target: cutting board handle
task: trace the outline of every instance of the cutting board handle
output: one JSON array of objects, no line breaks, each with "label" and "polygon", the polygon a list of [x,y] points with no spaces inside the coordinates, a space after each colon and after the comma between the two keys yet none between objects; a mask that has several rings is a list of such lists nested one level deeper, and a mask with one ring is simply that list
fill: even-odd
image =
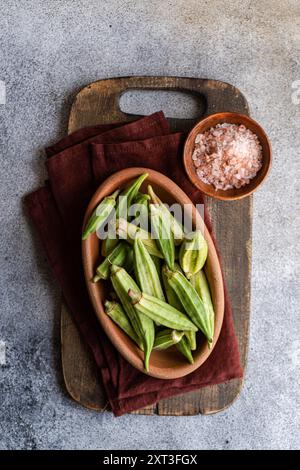
[{"label": "cutting board handle", "polygon": [[130,91],[138,91],[145,92],[147,91],[179,92],[185,95],[194,96],[197,108],[197,116],[192,118],[183,118],[168,116],[168,120],[171,128],[176,128],[181,130],[183,127],[190,128],[206,114],[207,104],[206,94],[201,92],[200,90],[191,89],[190,87],[183,86],[179,84],[175,87],[173,83],[170,85],[160,83],[156,80],[152,83],[148,83],[148,81],[141,80],[141,83],[136,83],[132,86],[126,86],[126,88],[122,89],[116,97],[116,105],[119,111],[126,120],[136,119],[142,115],[127,113],[120,108],[121,96]]},{"label": "cutting board handle", "polygon": [[[120,97],[126,92],[130,90],[152,90],[179,91],[195,95],[204,103],[201,117],[218,112],[241,110],[241,108],[245,108],[244,111],[246,115],[249,111],[245,99],[241,93],[233,86],[224,82],[214,80],[180,77],[162,77],[140,76],[133,76],[101,80],[93,83],[83,89],[77,94],[70,113],[69,131],[75,130],[73,124],[74,119],[73,109],[76,109],[76,124],[78,124],[78,109],[82,107],[82,111],[86,105],[87,99],[90,105],[89,114],[91,117],[90,125],[96,124],[99,120],[99,110],[101,110],[101,122],[124,122],[136,119],[140,116],[124,113],[120,108]],[[191,128],[195,122],[199,121],[199,116],[195,119],[168,118],[172,130],[186,130]],[[228,102],[234,102],[233,109],[228,110]],[[85,115],[83,111],[79,115]]]}]

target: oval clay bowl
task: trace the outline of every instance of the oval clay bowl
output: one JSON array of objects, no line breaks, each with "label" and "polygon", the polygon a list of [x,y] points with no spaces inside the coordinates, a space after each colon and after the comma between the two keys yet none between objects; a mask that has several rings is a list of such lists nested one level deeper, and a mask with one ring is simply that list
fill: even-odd
[{"label": "oval clay bowl", "polygon": [[[183,356],[173,347],[163,351],[153,351],[150,360],[149,373],[143,369],[143,353],[136,345],[109,317],[104,310],[104,302],[112,288],[107,281],[91,282],[101,257],[101,243],[96,234],[91,235],[87,240],[82,242],[83,263],[87,288],[97,317],[110,340],[127,361],[140,371],[155,377],[165,379],[172,379],[184,376],[201,366],[211,353],[219,337],[224,315],[224,291],[221,270],[216,251],[208,230],[204,226],[204,235],[208,244],[208,256],[205,268],[206,273],[211,290],[215,313],[215,326],[214,341],[210,350],[201,332],[197,332],[197,349],[194,353],[194,364],[189,364]],[[130,182],[146,171],[149,175],[140,190],[146,192],[148,183],[152,185],[155,191],[163,201],[169,204],[177,203],[189,205],[189,215],[195,227],[196,222],[204,225],[200,215],[186,194],[173,182],[165,176],[153,170],[142,168],[130,168],[118,172],[107,179],[98,189],[91,200],[86,212],[84,225],[94,209],[104,197],[109,195],[117,189],[126,187]]]},{"label": "oval clay bowl", "polygon": [[[272,154],[270,141],[262,127],[255,121],[246,115],[229,112],[223,112],[210,115],[199,122],[195,125],[189,134],[185,143],[184,150],[184,164],[186,172],[191,182],[204,194],[211,197],[222,200],[234,200],[241,199],[253,193],[263,182],[266,179],[271,167]],[[202,133],[218,124],[225,123],[242,124],[256,134],[262,147],[262,167],[257,174],[249,183],[242,187],[225,190],[217,190],[211,185],[203,183],[198,177],[196,173],[196,169],[193,163],[192,156],[194,149],[194,145],[197,134]]]}]

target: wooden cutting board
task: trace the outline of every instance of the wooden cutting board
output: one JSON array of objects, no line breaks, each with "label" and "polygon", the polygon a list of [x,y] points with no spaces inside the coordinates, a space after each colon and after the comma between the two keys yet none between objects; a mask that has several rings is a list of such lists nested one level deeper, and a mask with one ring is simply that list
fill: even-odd
[{"label": "wooden cutting board", "polygon": [[[203,116],[217,112],[228,111],[249,114],[247,101],[240,91],[231,85],[219,81],[193,78],[165,77],[126,77],[96,81],[83,88],[77,95],[72,106],[69,121],[68,132],[70,133],[82,127],[103,123],[132,121],[140,116],[125,114],[119,109],[119,98],[125,91],[134,89],[145,90],[172,90],[193,94],[203,105]],[[249,330],[251,279],[252,223],[252,196],[240,201],[226,202],[206,199],[222,259],[222,265],[232,303],[235,329],[238,339],[242,364],[246,366]],[[63,303],[61,315],[62,366],[66,387],[72,398],[84,406],[99,411],[109,408],[94,361],[89,351],[83,342],[68,310]],[[220,411],[228,407],[238,395],[242,387],[242,380],[236,379],[223,384],[208,387],[175,397],[162,400],[154,405],[135,412],[140,414],[183,415],[208,414]],[[172,130],[189,130],[194,124],[196,120],[184,119],[169,119]]]}]

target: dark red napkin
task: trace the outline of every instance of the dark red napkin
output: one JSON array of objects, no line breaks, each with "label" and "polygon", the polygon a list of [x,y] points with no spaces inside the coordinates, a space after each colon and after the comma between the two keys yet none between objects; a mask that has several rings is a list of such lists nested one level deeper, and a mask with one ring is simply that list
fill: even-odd
[{"label": "dark red napkin", "polygon": [[[53,147],[46,149],[47,156],[52,156],[47,159],[46,164],[52,191],[60,212],[67,231],[70,236],[70,241],[74,242],[74,234],[79,238],[84,213],[86,207],[86,203],[93,193],[95,189],[95,180],[93,175],[90,154],[90,147],[91,143],[99,143],[129,141],[134,141],[140,139],[144,139],[155,136],[160,136],[169,133],[169,127],[162,113],[156,113],[150,116],[140,119],[138,127],[135,123],[130,123],[119,127],[116,125],[108,131],[106,127],[101,126],[99,134],[94,135],[95,127],[91,128],[92,137],[88,138],[88,128],[83,129],[81,134],[78,130],[75,137],[73,136],[73,145],[53,155]],[[68,145],[65,140],[60,142],[58,146]]]},{"label": "dark red napkin", "polygon": [[82,128],[66,136],[59,141],[52,145],[46,148],[46,154],[48,158],[67,149],[73,146],[84,142],[85,140],[90,139],[112,129],[122,126],[122,123],[117,124],[111,123],[113,124],[106,124],[98,125]]},{"label": "dark red napkin", "polygon": [[[190,183],[186,177],[182,164],[182,150],[183,136],[179,133],[170,135],[167,123],[161,112],[126,125],[96,126],[78,131],[47,150],[48,159],[47,164],[50,183],[26,197],[25,203],[43,242],[50,265],[62,289],[67,304],[72,312],[85,340],[91,348],[100,371],[104,387],[111,407],[115,415],[120,415],[149,405],[163,398],[197,389],[204,386],[223,382],[230,379],[242,377],[243,372],[241,367],[237,342],[233,327],[231,307],[226,290],[225,295],[226,301],[224,322],[217,345],[208,360],[196,371],[183,378],[171,381],[152,378],[138,371],[125,361],[112,345],[100,327],[89,301],[85,286],[81,262],[81,228],[84,211],[91,195],[98,184],[115,171],[132,166],[142,166],[155,169],[167,175],[182,187],[195,204],[203,202],[201,194]],[[205,214],[206,224],[211,229],[207,214]]]}]

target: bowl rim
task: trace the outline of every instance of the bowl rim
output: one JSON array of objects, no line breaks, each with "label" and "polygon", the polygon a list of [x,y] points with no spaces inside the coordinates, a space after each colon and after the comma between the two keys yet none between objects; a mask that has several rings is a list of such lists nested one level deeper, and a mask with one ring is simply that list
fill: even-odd
[{"label": "bowl rim", "polygon": [[[217,308],[215,312],[215,329],[212,347],[209,349],[206,343],[203,347],[203,351],[198,358],[195,359],[194,364],[185,363],[179,365],[176,369],[168,367],[164,368],[158,367],[151,367],[151,361],[149,371],[143,370],[143,362],[134,351],[116,341],[112,330],[109,326],[112,321],[104,312],[103,301],[99,307],[99,301],[96,294],[97,285],[91,281],[91,274],[88,259],[91,254],[90,238],[96,234],[92,235],[86,240],[82,240],[82,257],[85,279],[89,296],[93,306],[95,314],[105,332],[116,348],[129,363],[134,367],[145,374],[156,378],[167,379],[173,379],[182,377],[189,374],[200,367],[207,359],[212,352],[219,338],[223,323],[224,317],[225,303],[223,277],[221,269],[221,264],[212,238],[200,214],[190,199],[180,187],[166,176],[154,170],[141,167],[131,167],[124,170],[118,171],[106,179],[97,189],[91,199],[87,208],[84,219],[84,226],[95,207],[105,196],[111,193],[111,188],[119,186],[123,177],[125,180],[124,184],[140,175],[142,173],[148,173],[150,178],[158,179],[164,183],[153,183],[161,186],[162,189],[171,194],[174,199],[180,198],[182,204],[192,204],[193,220],[195,225],[195,218],[200,218],[204,228],[204,236],[208,243],[210,255],[213,258],[211,263],[214,267],[216,291],[216,298]],[[172,189],[167,189],[171,183]],[[126,334],[120,329],[121,333]],[[172,188],[175,192],[175,196]]]},{"label": "bowl rim", "polygon": [[[249,196],[255,192],[267,178],[270,172],[272,165],[272,148],[270,140],[265,131],[259,123],[248,115],[234,112],[228,112],[218,112],[204,117],[197,122],[189,132],[184,144],[183,157],[183,162],[186,173],[191,183],[205,195],[218,200],[229,201],[242,199]],[[217,190],[213,193],[211,190],[207,190],[206,187],[212,188],[212,186],[193,179],[189,167],[188,161],[191,157],[188,147],[195,131],[198,126],[203,125],[218,117],[222,121],[225,119],[233,117],[240,119],[241,123],[250,122],[253,126],[258,128],[261,133],[264,137],[268,148],[268,161],[265,173],[263,179],[258,184],[247,190],[247,185],[242,188],[237,189],[236,191],[243,190],[235,195],[226,195],[224,189],[220,195]],[[207,127],[213,127],[208,124]],[[255,178],[260,173],[258,172]]]}]

